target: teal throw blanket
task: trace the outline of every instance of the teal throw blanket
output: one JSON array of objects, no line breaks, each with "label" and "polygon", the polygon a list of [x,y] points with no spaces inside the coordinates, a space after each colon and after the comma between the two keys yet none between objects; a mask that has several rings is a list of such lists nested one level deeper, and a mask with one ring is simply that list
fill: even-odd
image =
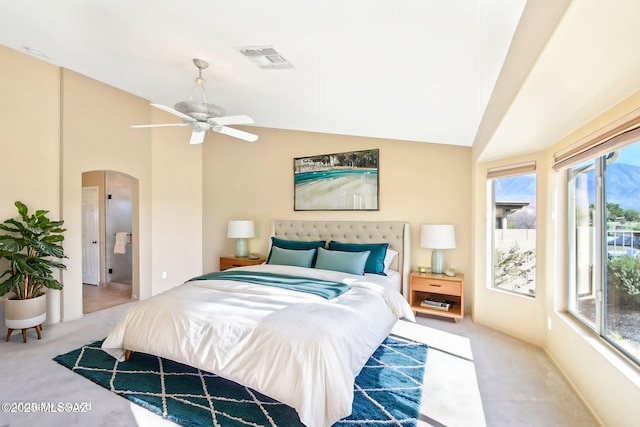
[{"label": "teal throw blanket", "polygon": [[317,295],[329,300],[334,298],[344,293],[350,289],[350,286],[344,283],[323,280],[305,277],[287,275],[264,272],[257,272],[226,270],[228,271],[210,273],[193,278],[192,280],[230,280],[283,288],[291,290],[309,293]]}]

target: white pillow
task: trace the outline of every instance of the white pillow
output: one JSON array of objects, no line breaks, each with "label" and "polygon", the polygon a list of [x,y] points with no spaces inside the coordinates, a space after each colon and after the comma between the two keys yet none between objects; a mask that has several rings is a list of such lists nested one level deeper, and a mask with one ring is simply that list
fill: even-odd
[{"label": "white pillow", "polygon": [[387,248],[386,254],[383,262],[385,271],[389,269],[395,258],[398,254],[398,252],[394,250]]}]

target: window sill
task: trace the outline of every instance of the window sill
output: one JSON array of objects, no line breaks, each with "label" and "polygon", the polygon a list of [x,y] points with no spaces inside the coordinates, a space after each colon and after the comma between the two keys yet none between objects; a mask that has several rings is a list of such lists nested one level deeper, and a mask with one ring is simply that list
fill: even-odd
[{"label": "window sill", "polygon": [[502,294],[525,298],[526,300],[533,301],[537,298],[535,294],[527,294],[503,289],[495,287],[487,287],[488,290],[497,292]]},{"label": "window sill", "polygon": [[630,360],[622,353],[604,339],[595,334],[594,332],[577,320],[570,314],[566,312],[556,312],[560,319],[573,331],[578,335],[590,346],[618,371],[631,381],[634,385],[640,389],[640,367]]}]

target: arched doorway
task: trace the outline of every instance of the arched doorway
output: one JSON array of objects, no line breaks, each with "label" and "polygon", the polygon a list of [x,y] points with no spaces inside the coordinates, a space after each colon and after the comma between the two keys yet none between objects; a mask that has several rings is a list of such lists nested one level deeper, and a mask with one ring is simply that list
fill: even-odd
[{"label": "arched doorway", "polygon": [[82,240],[83,314],[131,301],[136,294],[133,289],[134,279],[134,255],[133,245],[135,240],[134,231],[135,219],[132,214],[137,211],[138,180],[128,175],[115,171],[90,171],[82,174]]}]

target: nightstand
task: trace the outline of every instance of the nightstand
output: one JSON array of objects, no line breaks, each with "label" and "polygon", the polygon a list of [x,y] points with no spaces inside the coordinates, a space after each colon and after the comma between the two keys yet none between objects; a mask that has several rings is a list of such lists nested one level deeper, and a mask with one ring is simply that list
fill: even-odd
[{"label": "nightstand", "polygon": [[[453,318],[455,322],[464,316],[464,275],[461,274],[451,277],[441,274],[411,272],[410,276],[409,287],[409,302],[414,313],[423,313],[431,315]],[[453,306],[447,311],[421,306],[421,302],[426,299],[445,300],[454,302]]]},{"label": "nightstand", "polygon": [[261,258],[257,259],[241,258],[230,256],[232,257],[220,257],[220,272],[231,268],[238,267],[256,265],[264,263],[266,260]]}]

